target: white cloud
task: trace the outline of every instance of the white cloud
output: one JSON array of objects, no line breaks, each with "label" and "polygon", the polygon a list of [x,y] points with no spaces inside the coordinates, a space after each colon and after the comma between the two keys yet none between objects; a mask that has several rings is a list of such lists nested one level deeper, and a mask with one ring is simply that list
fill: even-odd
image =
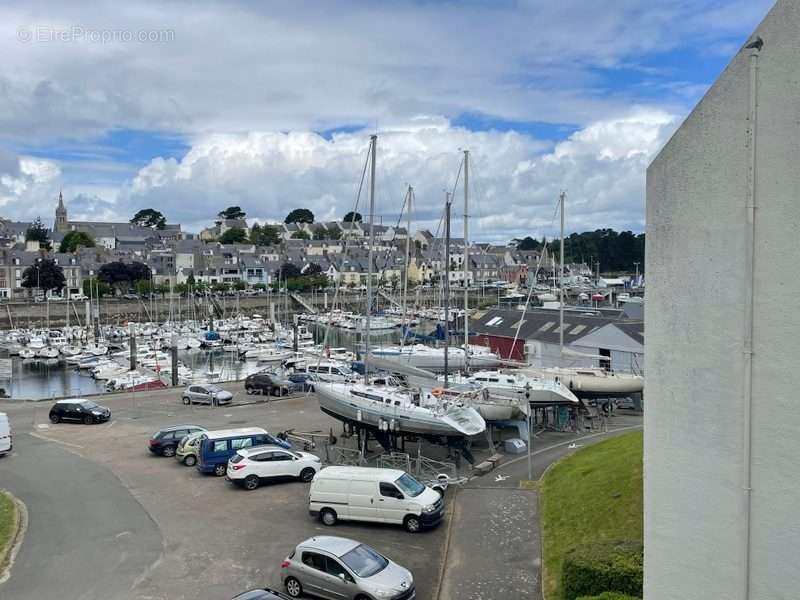
[{"label": "white cloud", "polygon": [[2,216],[22,220],[29,220],[41,215],[46,224],[52,209],[42,211],[41,209],[50,205],[58,194],[61,175],[61,171],[58,165],[52,161],[38,158],[9,156],[5,162],[16,161],[17,167],[16,171],[0,175],[0,209]]},{"label": "white cloud", "polygon": [[[445,119],[431,119],[381,133],[378,140],[377,214],[387,223],[397,219],[406,183],[416,187],[415,223],[435,229],[442,211],[444,191],[452,188],[461,157],[458,148],[470,148],[472,157],[471,188],[474,238],[503,241],[519,235],[554,233],[553,208],[561,188],[569,192],[568,223],[570,230],[593,229],[600,226],[641,229],[643,225],[644,181],[646,166],[677,124],[677,117],[662,111],[640,108],[620,117],[594,122],[552,148],[528,136],[512,132],[474,132],[450,125]],[[146,165],[121,193],[119,204],[132,210],[152,206],[164,211],[169,218],[202,227],[222,208],[233,204],[242,206],[251,218],[281,220],[293,207],[309,207],[319,219],[339,217],[352,208],[368,145],[368,132],[338,134],[329,140],[310,132],[265,132],[234,135],[210,135],[196,139],[190,151],[181,161],[157,159]],[[460,231],[461,188],[454,202],[454,231]],[[367,212],[366,188],[358,210]]]}]

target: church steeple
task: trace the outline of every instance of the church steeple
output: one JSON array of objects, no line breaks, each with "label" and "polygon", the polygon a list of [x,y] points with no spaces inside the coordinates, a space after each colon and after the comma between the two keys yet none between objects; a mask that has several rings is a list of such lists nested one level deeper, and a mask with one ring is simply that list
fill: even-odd
[{"label": "church steeple", "polygon": [[67,210],[64,204],[62,191],[59,192],[58,204],[55,213],[55,219],[54,230],[60,232],[64,232],[68,230]]}]

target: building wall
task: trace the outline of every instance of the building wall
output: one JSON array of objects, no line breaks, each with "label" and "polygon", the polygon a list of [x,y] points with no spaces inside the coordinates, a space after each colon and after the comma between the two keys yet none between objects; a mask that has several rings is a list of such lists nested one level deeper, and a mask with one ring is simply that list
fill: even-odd
[{"label": "building wall", "polygon": [[[800,348],[800,323],[791,300],[800,294],[800,278],[785,276],[796,270],[800,224],[800,119],[798,115],[800,47],[800,3],[780,0],[756,32],[765,42],[759,58],[756,175],[755,273],[753,286],[746,274],[749,151],[747,141],[750,69],[749,49],[740,52],[648,170],[646,264],[648,279],[646,322],[647,409],[645,413],[645,600],[712,598],[741,599],[797,598],[800,587],[798,507],[800,503],[800,475],[797,384],[794,379]],[[750,539],[748,547],[745,466],[745,301],[752,288],[754,294],[752,376],[752,427]]]}]

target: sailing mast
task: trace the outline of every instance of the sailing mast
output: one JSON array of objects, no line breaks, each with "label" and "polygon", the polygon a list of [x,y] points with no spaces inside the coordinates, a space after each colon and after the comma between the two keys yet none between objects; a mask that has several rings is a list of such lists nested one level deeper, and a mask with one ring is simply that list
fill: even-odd
[{"label": "sailing mast", "polygon": [[403,333],[400,344],[402,348],[404,344],[408,329],[407,308],[408,274],[410,262],[410,238],[411,216],[411,205],[413,193],[413,187],[409,185],[407,192],[407,201],[406,205],[407,215],[407,231],[406,240],[405,263],[405,269],[402,296],[402,325]]},{"label": "sailing mast", "polygon": [[448,385],[449,347],[449,305],[450,287],[449,283],[450,275],[450,222],[451,206],[450,193],[446,191],[445,220],[445,271],[444,294],[443,305],[444,303],[444,388],[446,389]]},{"label": "sailing mast", "polygon": [[371,138],[370,181],[369,234],[368,267],[367,290],[367,305],[365,327],[366,325],[365,338],[364,373],[364,380],[366,386],[369,382],[369,365],[370,343],[370,323],[372,291],[373,262],[374,242],[374,216],[375,194],[376,153],[377,135],[372,134]]},{"label": "sailing mast", "polygon": [[469,216],[468,209],[469,159],[469,150],[464,150],[464,261],[463,270],[464,292],[464,342],[465,364],[465,373],[469,375],[469,327],[468,323],[469,315],[469,238],[468,220]]},{"label": "sailing mast", "polygon": [[563,356],[564,336],[564,227],[565,217],[564,212],[566,192],[562,191],[560,195],[560,270],[559,291],[560,289],[559,316],[559,333],[560,357]]}]

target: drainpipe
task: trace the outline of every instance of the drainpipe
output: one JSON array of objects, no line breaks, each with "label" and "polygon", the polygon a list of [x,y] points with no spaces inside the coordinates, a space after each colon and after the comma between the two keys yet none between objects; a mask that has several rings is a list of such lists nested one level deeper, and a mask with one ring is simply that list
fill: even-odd
[{"label": "drainpipe", "polygon": [[753,361],[754,290],[755,280],[754,274],[757,185],[756,179],[757,153],[758,66],[758,57],[763,44],[762,39],[758,38],[749,45],[749,107],[746,140],[749,152],[746,205],[744,282],[746,287],[744,297],[744,328],[743,351],[744,366],[743,397],[743,475],[742,479],[744,507],[743,538],[743,577],[742,596],[744,600],[750,599],[751,537],[751,515],[752,493],[751,481],[752,459],[752,390]]}]

